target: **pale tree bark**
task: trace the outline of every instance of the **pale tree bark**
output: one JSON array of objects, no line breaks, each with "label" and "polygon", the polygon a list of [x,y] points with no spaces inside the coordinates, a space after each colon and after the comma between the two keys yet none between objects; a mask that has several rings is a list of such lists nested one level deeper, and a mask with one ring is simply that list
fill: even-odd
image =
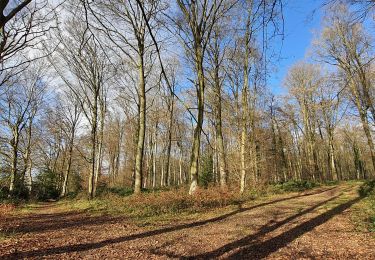
[{"label": "pale tree bark", "polygon": [[70,174],[72,162],[74,142],[74,136],[73,132],[70,138],[71,138],[68,145],[68,157],[66,167],[64,174],[64,176],[60,197],[65,197],[68,191],[67,187],[68,187],[69,174]]},{"label": "pale tree bark", "polygon": [[32,167],[31,153],[32,139],[32,134],[33,118],[35,114],[33,112],[29,119],[26,136],[26,145],[24,157],[24,169],[22,175],[25,180],[26,187],[30,195],[32,191],[32,173],[31,175]]},{"label": "pale tree bark", "polygon": [[137,145],[135,163],[135,172],[134,193],[138,195],[141,191],[143,179],[143,169],[144,145],[146,125],[146,99],[145,76],[144,71],[143,48],[143,44],[141,41],[139,44],[139,65],[138,63],[139,69],[139,83],[138,96],[139,100],[138,111],[139,115],[138,120],[138,126]]},{"label": "pale tree bark", "polygon": [[95,192],[95,178],[96,162],[97,158],[96,154],[97,146],[97,131],[98,111],[97,112],[98,105],[98,96],[94,97],[93,107],[91,115],[91,134],[90,132],[91,149],[90,160],[91,158],[90,165],[90,170],[88,182],[88,194],[90,199],[92,199],[95,195],[94,190]]},{"label": "pale tree bark", "polygon": [[10,180],[9,191],[11,195],[13,193],[15,188],[15,184],[17,173],[18,158],[19,136],[19,131],[18,127],[12,130],[13,138],[12,136],[11,145],[12,150],[11,157],[11,171]]},{"label": "pale tree bark", "polygon": [[99,109],[100,111],[98,117],[99,125],[97,141],[97,152],[96,157],[97,155],[95,170],[95,183],[93,192],[95,197],[97,187],[101,173],[102,169],[103,151],[103,145],[104,131],[105,119],[107,107],[106,93],[105,93],[104,89],[101,89],[101,94],[99,98]]},{"label": "pale tree bark", "polygon": [[157,164],[156,155],[157,157],[158,143],[158,123],[159,125],[158,119],[156,119],[154,131],[153,136],[154,136],[153,139],[154,139],[152,143],[151,150],[152,148],[152,186],[155,190],[156,186],[156,178]]}]

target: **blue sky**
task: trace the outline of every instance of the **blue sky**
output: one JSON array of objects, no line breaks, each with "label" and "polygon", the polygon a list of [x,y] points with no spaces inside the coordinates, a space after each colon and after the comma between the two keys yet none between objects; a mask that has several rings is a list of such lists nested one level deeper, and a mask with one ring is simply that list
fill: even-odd
[{"label": "blue sky", "polygon": [[288,0],[284,6],[284,39],[282,43],[281,39],[274,43],[275,51],[280,51],[280,59],[275,61],[276,72],[272,72],[268,81],[268,83],[271,88],[272,92],[276,94],[285,93],[285,90],[282,86],[283,80],[289,68],[296,62],[305,58],[307,52],[310,47],[314,35],[314,31],[319,31],[322,17],[321,1],[315,0]]}]

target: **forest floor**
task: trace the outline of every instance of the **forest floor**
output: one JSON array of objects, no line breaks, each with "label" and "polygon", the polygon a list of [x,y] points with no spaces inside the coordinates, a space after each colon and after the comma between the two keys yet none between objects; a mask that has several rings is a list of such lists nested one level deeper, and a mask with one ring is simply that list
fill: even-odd
[{"label": "forest floor", "polygon": [[299,193],[289,193],[246,202],[241,205],[231,206],[202,213],[171,217],[150,223],[138,222],[121,215],[95,215],[80,211],[67,210],[56,203],[46,203],[36,204],[33,209],[25,212],[15,210],[0,214],[0,231],[2,235],[0,243],[0,259],[44,258],[55,259],[162,259],[172,258],[211,259],[258,259],[262,258],[273,259],[375,259],[375,234],[358,228],[353,217],[361,209],[357,207],[361,199],[357,192],[358,184],[345,183],[330,187],[322,187]]}]

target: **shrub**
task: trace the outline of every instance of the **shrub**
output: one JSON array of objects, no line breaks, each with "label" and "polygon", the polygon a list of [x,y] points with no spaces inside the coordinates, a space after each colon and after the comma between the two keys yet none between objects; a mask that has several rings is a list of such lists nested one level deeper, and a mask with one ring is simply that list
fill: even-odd
[{"label": "shrub", "polygon": [[106,196],[109,194],[113,194],[123,197],[129,196],[133,194],[133,189],[126,187],[108,187],[104,185],[97,188],[96,196],[100,197],[105,196]]},{"label": "shrub", "polygon": [[38,174],[35,183],[33,190],[33,193],[36,199],[39,200],[45,201],[46,200],[55,199],[59,198],[60,192],[58,188],[58,175],[52,171],[46,170]]},{"label": "shrub", "polygon": [[360,196],[363,197],[365,197],[371,195],[375,195],[374,191],[375,189],[375,180],[371,180],[363,183],[360,187],[358,191]]},{"label": "shrub", "polygon": [[7,199],[9,194],[9,190],[8,187],[0,187],[0,201]]},{"label": "shrub", "polygon": [[311,189],[318,186],[318,184],[317,183],[305,180],[298,181],[292,180],[294,181],[289,181],[275,185],[276,188],[287,192],[295,192],[302,191],[306,190]]},{"label": "shrub", "polygon": [[209,184],[213,181],[213,171],[212,173],[213,166],[213,162],[212,155],[206,155],[202,157],[201,164],[201,168],[199,176],[199,181],[201,185],[205,188],[207,188]]}]

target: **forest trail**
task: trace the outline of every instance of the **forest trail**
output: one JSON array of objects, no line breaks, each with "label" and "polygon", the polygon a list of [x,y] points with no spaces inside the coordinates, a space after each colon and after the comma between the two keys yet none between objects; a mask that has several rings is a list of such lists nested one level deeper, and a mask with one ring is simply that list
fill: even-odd
[{"label": "forest trail", "polygon": [[189,220],[172,219],[164,223],[144,225],[139,225],[123,216],[93,216],[83,212],[63,212],[53,203],[41,204],[28,216],[1,216],[1,231],[9,235],[0,245],[0,259],[40,258],[57,259],[164,259],[172,258],[181,259],[187,258],[202,259],[262,259],[375,259],[375,237],[371,234],[357,231],[350,216],[353,204],[360,200],[356,186],[345,184],[337,186],[320,188],[300,193],[296,193],[273,196],[263,200],[251,201],[235,208],[228,208],[206,214],[193,214]]}]

